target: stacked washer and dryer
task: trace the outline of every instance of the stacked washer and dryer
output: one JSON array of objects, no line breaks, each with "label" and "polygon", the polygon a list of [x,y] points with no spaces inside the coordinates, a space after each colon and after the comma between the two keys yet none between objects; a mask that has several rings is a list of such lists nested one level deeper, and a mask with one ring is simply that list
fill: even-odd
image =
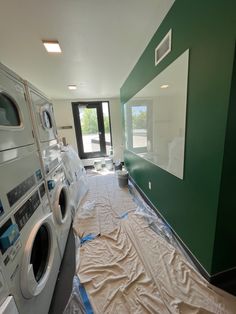
[{"label": "stacked washer and dryer", "polygon": [[62,161],[61,150],[58,140],[56,127],[52,105],[47,98],[34,87],[25,81],[31,112],[31,115],[39,152],[41,159],[42,166],[46,183],[46,189],[53,215],[54,225],[56,230],[61,259],[63,257],[68,236],[71,224],[71,209],[69,193],[69,189]]},{"label": "stacked washer and dryer", "polygon": [[0,63],[0,211],[0,313],[32,313],[37,314],[48,313],[53,292],[57,278],[65,244],[70,227],[71,219],[68,202],[66,182],[62,170],[60,148],[57,139],[52,106],[44,96],[14,73]]}]

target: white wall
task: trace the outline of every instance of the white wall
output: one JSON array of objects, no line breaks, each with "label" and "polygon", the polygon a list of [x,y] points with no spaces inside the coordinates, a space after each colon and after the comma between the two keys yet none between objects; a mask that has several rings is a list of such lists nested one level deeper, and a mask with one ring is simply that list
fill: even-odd
[{"label": "white wall", "polygon": [[[78,101],[98,101],[96,100],[103,101],[109,101],[111,120],[111,127],[112,139],[114,155],[114,160],[118,160],[123,161],[123,133],[122,126],[120,101],[119,98],[105,99],[86,99],[77,100],[79,99],[59,100],[53,100],[54,111],[55,115],[56,123],[58,128],[58,133],[60,137],[66,137],[67,143],[73,146],[76,151],[78,151],[74,122],[71,103]],[[63,126],[72,126],[72,129],[68,129],[62,130],[59,128]],[[93,164],[93,160],[88,160],[84,162],[85,165],[89,165]]]},{"label": "white wall", "polygon": [[123,132],[122,121],[121,112],[120,99],[118,98],[114,98],[109,100],[110,108],[111,121],[112,137],[114,153],[114,160],[118,160],[123,161],[124,157],[123,158],[124,143]]},{"label": "white wall", "polygon": [[[70,100],[53,100],[53,105],[56,123],[58,131],[59,136],[61,137],[65,137],[67,141],[68,144],[72,145],[75,150],[78,151],[75,132],[74,125],[72,109],[71,102]],[[60,126],[61,128],[63,126],[72,126],[72,129],[60,130]]]}]

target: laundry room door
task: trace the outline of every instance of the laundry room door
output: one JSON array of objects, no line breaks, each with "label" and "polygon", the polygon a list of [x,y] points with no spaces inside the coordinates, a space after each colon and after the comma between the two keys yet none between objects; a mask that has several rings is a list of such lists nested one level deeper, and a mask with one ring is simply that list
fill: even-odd
[{"label": "laundry room door", "polygon": [[77,102],[72,104],[73,114],[74,118],[75,128],[80,159],[84,159],[98,157],[104,157],[108,155],[111,144],[110,119],[109,110],[109,106],[108,102]]}]

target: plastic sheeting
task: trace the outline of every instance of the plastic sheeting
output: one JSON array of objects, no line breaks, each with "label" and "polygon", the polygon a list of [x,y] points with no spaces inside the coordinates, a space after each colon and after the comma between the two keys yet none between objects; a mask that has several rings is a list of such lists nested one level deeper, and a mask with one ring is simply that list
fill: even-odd
[{"label": "plastic sheeting", "polygon": [[162,237],[169,243],[175,247],[176,249],[181,251],[181,252],[192,266],[195,267],[191,259],[181,244],[172,231],[171,227],[159,216],[155,212],[144,200],[138,191],[135,187],[132,182],[129,182],[129,190],[132,196],[134,201],[137,205],[137,209],[135,210],[135,214],[142,216],[146,221],[151,229],[156,233]]},{"label": "plastic sheeting", "polygon": [[88,190],[88,185],[85,168],[84,167],[78,155],[73,148],[70,145],[62,147],[62,160],[64,167],[69,186],[70,196],[72,211],[72,216],[74,217],[76,211],[81,201],[87,192]]},{"label": "plastic sheeting", "polygon": [[169,226],[159,217],[157,215],[143,199],[137,190],[131,182],[129,182],[129,190],[132,196],[134,201],[137,205],[137,207],[135,212],[138,216],[139,215],[143,216],[148,223],[150,227],[151,228],[158,234],[163,237],[170,243],[174,246],[176,246],[176,242],[174,237]]},{"label": "plastic sheeting", "polygon": [[72,292],[66,307],[63,313],[64,314],[87,314],[85,306],[84,306],[80,291],[80,282],[78,277],[76,276],[74,276],[73,281],[73,287]]},{"label": "plastic sheeting", "polygon": [[[79,240],[79,256],[77,260],[77,274],[87,293],[95,313],[115,313],[119,314],[134,313],[176,313],[187,314],[208,313],[231,314],[236,313],[236,298],[217,288],[208,283],[188,261],[182,253],[170,229],[145,203],[132,185],[130,194],[128,190],[119,188],[117,180],[114,174],[89,176],[89,192],[81,203],[73,225],[75,232],[80,238],[88,237],[91,241],[86,241],[82,246]],[[95,235],[91,239],[90,234]]]}]

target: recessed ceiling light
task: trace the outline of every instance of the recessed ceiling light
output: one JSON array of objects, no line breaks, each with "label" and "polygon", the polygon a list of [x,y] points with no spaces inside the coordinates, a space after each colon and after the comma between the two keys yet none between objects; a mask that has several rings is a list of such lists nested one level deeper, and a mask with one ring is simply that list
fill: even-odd
[{"label": "recessed ceiling light", "polygon": [[68,89],[71,90],[76,90],[77,88],[77,86],[75,85],[68,85]]},{"label": "recessed ceiling light", "polygon": [[51,41],[43,40],[43,43],[47,51],[47,52],[52,53],[61,53],[62,51],[61,49],[58,41]]},{"label": "recessed ceiling light", "polygon": [[165,84],[167,85],[161,85],[160,88],[164,89],[169,87],[169,85]]}]

